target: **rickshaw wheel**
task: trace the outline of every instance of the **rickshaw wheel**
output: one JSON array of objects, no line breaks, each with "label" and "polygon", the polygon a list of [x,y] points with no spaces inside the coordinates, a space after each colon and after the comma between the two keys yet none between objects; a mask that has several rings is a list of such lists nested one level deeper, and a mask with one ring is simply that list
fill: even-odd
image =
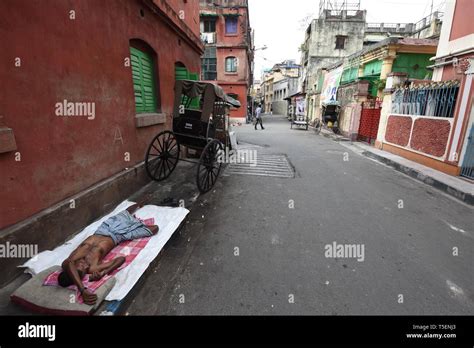
[{"label": "rickshaw wheel", "polygon": [[153,139],[148,148],[145,159],[145,166],[148,174],[154,181],[161,181],[169,177],[176,167],[179,160],[180,150],[180,144],[172,131],[164,131],[160,133]]},{"label": "rickshaw wheel", "polygon": [[212,189],[220,173],[221,169],[222,163],[219,159],[219,152],[223,150],[222,144],[219,140],[215,139],[206,145],[202,152],[199,162],[196,175],[197,184],[198,188],[201,193],[205,193]]},{"label": "rickshaw wheel", "polygon": [[322,121],[318,119],[316,119],[317,124],[316,122],[314,129],[314,130],[316,134],[320,134],[322,126]]}]

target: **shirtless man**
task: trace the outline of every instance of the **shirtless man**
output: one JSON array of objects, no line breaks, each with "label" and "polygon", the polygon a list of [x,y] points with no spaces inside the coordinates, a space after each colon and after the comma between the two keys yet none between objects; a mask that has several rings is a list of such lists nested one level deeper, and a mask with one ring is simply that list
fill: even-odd
[{"label": "shirtless man", "polygon": [[59,285],[66,287],[75,284],[82,295],[84,302],[89,305],[95,305],[98,296],[88,291],[83,285],[82,280],[86,274],[90,274],[90,280],[96,281],[100,279],[105,275],[111,273],[122,265],[125,261],[125,257],[118,257],[108,262],[103,263],[102,260],[115,246],[124,241],[153,236],[158,232],[158,226],[154,225],[150,226],[146,226],[132,215],[137,209],[141,208],[142,204],[135,204],[116,215],[109,218],[102,223],[94,234],[90,236],[79,245],[62,264],[63,272],[59,275],[58,280]]}]

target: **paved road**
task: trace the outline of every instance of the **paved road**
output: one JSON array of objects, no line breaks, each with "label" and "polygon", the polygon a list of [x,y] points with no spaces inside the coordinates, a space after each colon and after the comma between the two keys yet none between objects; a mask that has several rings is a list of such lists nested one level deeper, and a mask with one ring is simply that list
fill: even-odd
[{"label": "paved road", "polygon": [[[172,238],[157,266],[127,310],[129,315],[190,314],[319,314],[325,315],[350,314],[474,314],[474,218],[473,209],[390,168],[359,155],[338,143],[310,131],[291,130],[285,118],[267,115],[264,119],[265,130],[254,131],[248,124],[238,128],[238,138],[264,155],[285,154],[297,172],[294,178],[283,178],[232,174],[221,177],[213,192],[200,197],[193,207],[183,231]],[[325,246],[334,242],[341,244],[357,244],[364,247],[364,260],[360,262],[353,258],[325,258]],[[453,256],[453,248],[458,248],[460,256]]]}]

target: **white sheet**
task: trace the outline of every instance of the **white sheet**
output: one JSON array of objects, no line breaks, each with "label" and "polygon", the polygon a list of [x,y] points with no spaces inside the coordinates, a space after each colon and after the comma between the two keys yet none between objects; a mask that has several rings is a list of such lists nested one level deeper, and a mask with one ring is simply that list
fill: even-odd
[{"label": "white sheet", "polygon": [[[152,261],[159,253],[189,212],[189,210],[182,208],[159,207],[159,206],[148,205],[143,207],[136,212],[137,217],[144,219],[153,217],[159,228],[158,234],[152,237],[146,246],[128,266],[116,274],[116,284],[106,298],[107,301],[118,300],[122,300],[129,292]],[[64,244],[51,251],[48,250],[40,253],[19,267],[27,267],[26,272],[30,273],[34,275],[54,265],[60,265],[81,242],[94,233],[100,224],[109,217],[114,215],[124,210],[135,203],[128,201],[124,201],[115,208],[114,211],[88,226],[82,231]]]}]

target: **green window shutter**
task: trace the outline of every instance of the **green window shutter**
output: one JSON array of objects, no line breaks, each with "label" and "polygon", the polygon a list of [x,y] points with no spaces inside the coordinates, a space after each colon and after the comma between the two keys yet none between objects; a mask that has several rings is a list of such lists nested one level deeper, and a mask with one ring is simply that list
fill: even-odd
[{"label": "green window shutter", "polygon": [[364,76],[371,76],[380,75],[382,66],[382,61],[380,60],[374,60],[364,65]]},{"label": "green window shutter", "polygon": [[344,70],[341,79],[341,83],[343,84],[352,82],[357,79],[358,72],[358,68],[356,67],[351,67],[353,68],[348,68]]},{"label": "green window shutter", "polygon": [[190,71],[189,75],[189,79],[194,81],[198,81],[199,79],[199,74],[197,73],[191,73]]},{"label": "green window shutter", "polygon": [[184,67],[175,67],[175,76],[176,80],[184,80],[188,79],[188,72],[186,68]]},{"label": "green window shutter", "polygon": [[[191,109],[193,109],[198,110],[200,105],[200,98],[198,97],[199,98],[195,98],[191,101],[190,108]],[[198,81],[199,79],[199,73],[193,73],[189,72],[188,76],[189,80]]]},{"label": "green window shutter", "polygon": [[134,92],[136,109],[136,113],[144,112],[144,98],[142,93],[141,80],[141,75],[140,58],[139,51],[131,47],[131,59],[132,75]]},{"label": "green window shutter", "polygon": [[153,59],[150,55],[132,47],[130,48],[131,56],[132,74],[135,98],[136,112],[138,113],[153,112],[157,112],[156,86],[155,83]]}]

